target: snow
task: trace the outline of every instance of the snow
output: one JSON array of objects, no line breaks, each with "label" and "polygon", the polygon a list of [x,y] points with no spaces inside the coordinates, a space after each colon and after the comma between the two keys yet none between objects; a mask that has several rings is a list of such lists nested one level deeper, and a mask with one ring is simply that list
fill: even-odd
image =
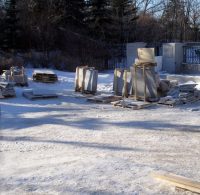
[{"label": "snow", "polygon": [[32,74],[55,74],[54,71],[47,69],[38,69],[33,71],[35,72]]},{"label": "snow", "polygon": [[[75,73],[54,71],[58,76],[59,82],[52,84],[36,83],[32,81],[31,76],[34,70],[28,68],[29,88],[22,88],[16,87],[17,97],[4,100],[0,100],[1,106],[0,156],[1,160],[0,173],[0,186],[1,194],[39,195],[50,194],[116,194],[147,195],[175,194],[179,195],[192,193],[188,191],[178,190],[174,187],[163,182],[154,179],[150,174],[154,171],[165,171],[188,177],[200,181],[200,111],[191,111],[200,107],[200,103],[190,104],[174,108],[162,106],[154,106],[150,108],[141,110],[134,110],[116,108],[108,104],[92,104],[73,92]],[[29,89],[44,89],[53,90],[59,93],[59,98],[55,99],[29,101],[22,96],[22,90]],[[109,72],[99,73],[98,90],[103,93],[108,93],[112,91],[113,72]]]}]

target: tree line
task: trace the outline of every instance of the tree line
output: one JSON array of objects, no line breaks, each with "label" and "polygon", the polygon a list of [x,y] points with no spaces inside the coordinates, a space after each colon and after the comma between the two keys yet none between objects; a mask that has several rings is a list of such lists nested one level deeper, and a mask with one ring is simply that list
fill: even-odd
[{"label": "tree line", "polygon": [[151,43],[160,42],[167,42],[178,41],[182,42],[189,41],[200,41],[200,5],[199,0],[0,0],[0,48],[3,50],[23,50],[27,51],[31,49],[48,53],[49,51],[57,49],[67,52],[71,56],[76,55],[80,56],[81,60],[86,63],[87,56],[104,56],[109,55],[113,45],[121,45],[130,42],[142,41]]}]

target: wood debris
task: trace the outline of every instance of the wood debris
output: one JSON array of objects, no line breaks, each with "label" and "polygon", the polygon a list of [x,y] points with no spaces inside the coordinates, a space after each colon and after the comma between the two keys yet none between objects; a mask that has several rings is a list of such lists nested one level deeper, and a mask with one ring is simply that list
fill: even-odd
[{"label": "wood debris", "polygon": [[167,96],[165,97],[160,98],[160,99],[158,103],[161,104],[173,106],[185,104],[190,103],[192,103],[200,100],[200,91],[195,88],[197,84],[182,84],[177,86],[176,86],[172,88],[171,89],[167,94]]}]

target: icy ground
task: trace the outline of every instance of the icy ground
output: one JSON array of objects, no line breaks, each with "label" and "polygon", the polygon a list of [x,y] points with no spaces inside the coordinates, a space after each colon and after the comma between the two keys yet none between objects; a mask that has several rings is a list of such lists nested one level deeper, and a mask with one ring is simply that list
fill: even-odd
[{"label": "icy ground", "polygon": [[[200,111],[195,108],[200,108],[200,103],[174,108],[162,106],[156,106],[146,109],[135,111],[127,109],[115,108],[110,105],[88,103],[85,98],[75,96],[73,91],[74,83],[74,73],[56,72],[59,77],[59,82],[55,84],[47,84],[35,83],[31,81],[32,68],[28,70],[30,88],[46,88],[55,90],[61,94],[58,99],[41,100],[31,101],[24,98],[21,93],[24,88],[16,88],[17,94],[16,98],[1,100],[0,141],[0,194],[27,195],[87,194],[114,195],[166,195],[184,195],[193,193],[176,188],[161,181],[156,180],[150,175],[154,171],[165,171],[188,177],[200,181]],[[113,75],[109,73],[100,73],[98,91],[109,92],[112,88]]]}]

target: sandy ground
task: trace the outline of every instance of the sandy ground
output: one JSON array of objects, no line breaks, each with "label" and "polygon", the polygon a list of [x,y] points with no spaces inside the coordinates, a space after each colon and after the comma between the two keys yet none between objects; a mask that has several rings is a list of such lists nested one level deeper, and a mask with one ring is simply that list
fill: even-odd
[{"label": "sandy ground", "polygon": [[[110,105],[88,103],[85,98],[76,97],[73,91],[74,73],[57,72],[60,81],[56,84],[42,84],[30,82],[30,88],[45,88],[57,90],[60,94],[58,99],[30,101],[21,96],[22,88],[16,88],[18,98],[0,100],[1,106],[0,156],[1,160],[0,173],[0,195],[18,194],[22,195],[67,194],[119,194],[136,195],[163,194],[176,195],[195,194],[190,192],[175,188],[161,181],[156,180],[150,175],[154,171],[167,171],[200,181],[200,111],[192,112],[192,108],[200,108],[200,103],[174,108],[162,106],[154,106],[150,108],[136,111],[119,108],[115,108]],[[111,90],[112,74],[100,74],[98,90]],[[31,69],[28,74],[31,75]]]}]

